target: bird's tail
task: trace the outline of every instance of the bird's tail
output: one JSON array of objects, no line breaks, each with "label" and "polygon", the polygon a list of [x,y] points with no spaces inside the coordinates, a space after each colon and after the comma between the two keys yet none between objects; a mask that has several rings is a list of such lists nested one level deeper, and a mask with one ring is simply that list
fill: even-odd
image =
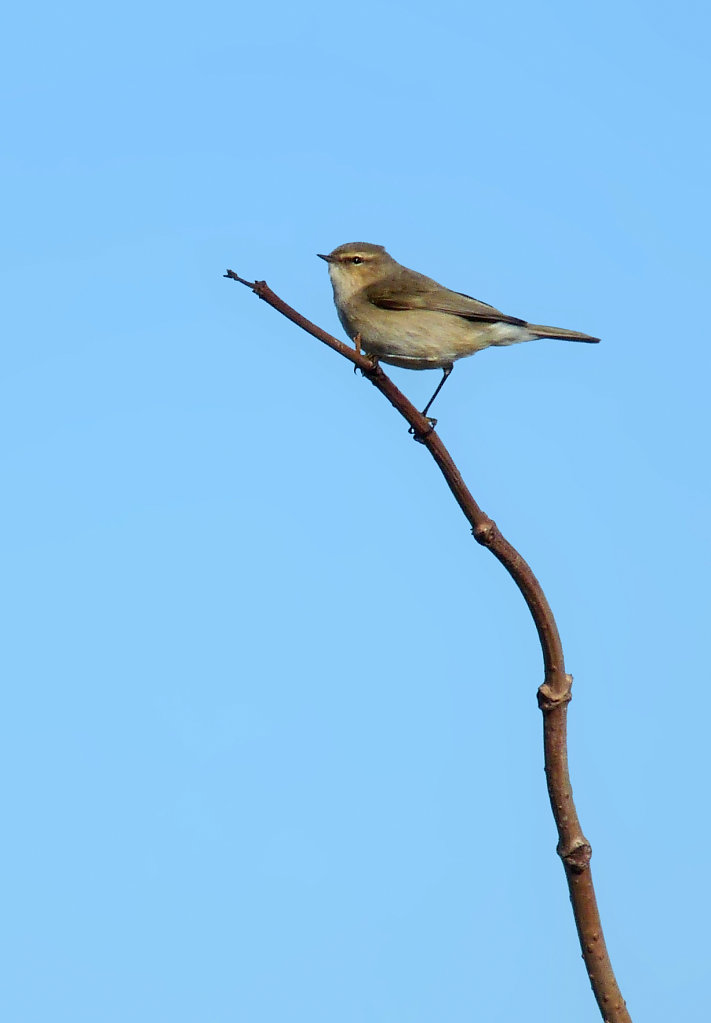
[{"label": "bird's tail", "polygon": [[552,338],[589,343],[599,343],[600,339],[581,332],[548,326],[531,324],[526,324],[526,328],[530,331],[538,338]]}]

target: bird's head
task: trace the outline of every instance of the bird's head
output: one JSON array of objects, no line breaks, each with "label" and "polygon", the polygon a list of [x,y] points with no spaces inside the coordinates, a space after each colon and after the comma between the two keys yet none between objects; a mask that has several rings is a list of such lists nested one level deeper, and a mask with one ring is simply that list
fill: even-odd
[{"label": "bird's head", "polygon": [[341,244],[329,254],[317,254],[329,264],[329,275],[334,289],[340,300],[345,300],[351,295],[387,275],[399,266],[386,251],[383,246],[361,242]]}]

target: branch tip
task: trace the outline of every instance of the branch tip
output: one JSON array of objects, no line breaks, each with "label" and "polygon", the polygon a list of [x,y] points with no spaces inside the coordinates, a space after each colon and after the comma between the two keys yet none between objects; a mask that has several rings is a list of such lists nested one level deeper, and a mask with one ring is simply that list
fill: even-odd
[{"label": "branch tip", "polygon": [[248,287],[253,288],[253,283],[242,278],[234,271],[228,268],[223,277],[234,280]]}]

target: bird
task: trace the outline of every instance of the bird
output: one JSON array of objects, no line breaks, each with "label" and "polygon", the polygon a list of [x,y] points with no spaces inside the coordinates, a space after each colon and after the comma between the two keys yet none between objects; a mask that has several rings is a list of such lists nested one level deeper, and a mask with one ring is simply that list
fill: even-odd
[{"label": "bird", "polygon": [[494,307],[463,293],[450,290],[432,279],[398,263],[382,245],[360,242],[341,244],[327,254],[316,254],[327,263],[337,311],[341,323],[360,353],[361,348],[370,359],[399,367],[418,370],[440,368],[444,374],[422,413],[425,417],[452,371],[454,362],[491,346],[504,346],[540,338],[555,338],[578,342],[599,343],[600,339],[585,333],[564,328],[532,324],[522,319],[504,314]]}]

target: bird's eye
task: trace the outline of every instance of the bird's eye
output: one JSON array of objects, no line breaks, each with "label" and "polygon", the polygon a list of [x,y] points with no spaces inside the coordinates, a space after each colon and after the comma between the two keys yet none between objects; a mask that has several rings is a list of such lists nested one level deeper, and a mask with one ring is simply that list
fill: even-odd
[{"label": "bird's eye", "polygon": [[358,256],[354,256],[350,260],[352,264],[357,265],[364,263],[362,257]]}]

